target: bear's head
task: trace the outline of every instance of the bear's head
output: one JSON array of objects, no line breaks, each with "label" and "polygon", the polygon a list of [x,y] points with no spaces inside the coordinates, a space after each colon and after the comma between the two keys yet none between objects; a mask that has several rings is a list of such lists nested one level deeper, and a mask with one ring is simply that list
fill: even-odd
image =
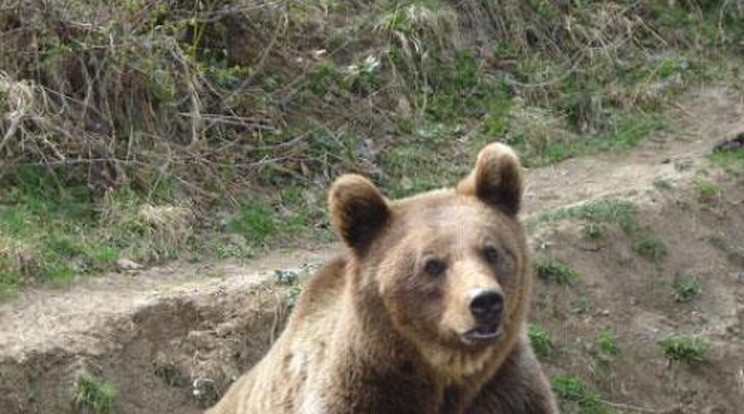
[{"label": "bear's head", "polygon": [[496,349],[513,344],[523,322],[527,299],[531,285],[524,228],[518,218],[523,189],[521,166],[515,153],[506,145],[494,143],[482,148],[473,171],[453,188],[437,190],[398,200],[389,200],[366,178],[356,175],[343,175],[332,186],[329,196],[331,224],[352,252],[356,287],[379,304],[396,332],[415,345],[432,365],[456,375],[465,375],[480,368]]}]

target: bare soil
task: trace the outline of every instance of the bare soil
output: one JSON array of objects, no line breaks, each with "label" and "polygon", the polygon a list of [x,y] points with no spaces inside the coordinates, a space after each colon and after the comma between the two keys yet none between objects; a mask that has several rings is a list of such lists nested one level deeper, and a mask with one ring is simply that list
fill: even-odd
[{"label": "bare soil", "polygon": [[[640,230],[630,234],[608,224],[600,240],[586,241],[580,220],[539,223],[530,230],[535,255],[560,258],[578,272],[581,279],[570,287],[540,280],[533,299],[531,321],[545,327],[554,341],[554,352],[543,360],[550,375],[573,374],[599,391],[615,412],[740,413],[744,402],[744,181],[711,168],[705,157],[717,142],[744,129],[744,97],[730,90],[713,88],[685,96],[671,116],[678,121],[672,131],[665,131],[632,151],[571,160],[557,165],[529,171],[525,219],[551,209],[608,197],[633,201],[637,205]],[[281,330],[291,303],[292,286],[276,283],[275,269],[311,275],[312,267],[328,258],[338,246],[330,245],[276,253],[247,263],[177,264],[133,273],[117,274],[81,282],[67,288],[47,288],[24,292],[18,299],[0,306],[0,413],[61,413],[86,412],[72,404],[76,378],[86,371],[118,388],[114,413],[196,413],[213,403],[232,380],[260,358]],[[669,333],[701,334],[712,344],[704,362],[670,362],[656,342]],[[681,275],[697,276],[703,283],[700,296],[686,303],[676,302],[671,285]],[[656,262],[643,257],[632,248],[639,236],[649,233],[664,240],[668,253]],[[614,333],[619,351],[611,360],[598,359],[596,339],[607,328]],[[703,173],[721,189],[714,197],[702,198],[691,183]]]}]

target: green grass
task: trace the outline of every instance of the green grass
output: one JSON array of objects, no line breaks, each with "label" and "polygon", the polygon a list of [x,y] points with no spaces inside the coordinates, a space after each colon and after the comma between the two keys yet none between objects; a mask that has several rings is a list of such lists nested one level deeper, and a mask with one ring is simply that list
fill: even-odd
[{"label": "green grass", "polygon": [[540,258],[535,264],[535,268],[538,276],[543,279],[560,285],[571,285],[579,279],[578,273],[567,265],[558,259],[552,258]]},{"label": "green grass", "polygon": [[271,199],[245,202],[237,206],[225,205],[222,209],[225,224],[205,220],[211,227],[196,236],[194,210],[188,205],[179,206],[169,186],[163,185],[148,198],[141,197],[135,189],[127,186],[111,192],[96,202],[87,188],[60,186],[56,176],[50,176],[40,169],[23,169],[14,179],[6,182],[6,190],[0,194],[0,298],[12,298],[20,289],[38,284],[65,284],[78,278],[117,270],[116,262],[122,257],[146,266],[176,259],[250,257],[270,245],[291,241],[295,237],[313,237],[328,234],[330,230],[315,230],[313,225],[326,219],[323,206],[309,190],[287,185]]},{"label": "green grass", "polygon": [[303,290],[302,286],[294,285],[289,288],[286,292],[286,296],[287,306],[289,310],[292,310],[296,305]]},{"label": "green grass", "polygon": [[542,326],[535,324],[528,324],[528,337],[532,347],[536,354],[541,357],[548,357],[554,352],[554,345],[547,330]]},{"label": "green grass", "polygon": [[673,294],[676,301],[682,303],[690,302],[701,295],[703,290],[701,280],[693,276],[683,275],[676,278],[672,284]]},{"label": "green grass", "polygon": [[297,272],[292,271],[274,270],[274,280],[279,284],[292,285],[298,281],[299,276]]},{"label": "green grass", "polygon": [[656,178],[653,182],[653,186],[657,189],[661,191],[668,191],[672,189],[673,189],[673,185],[669,179],[661,178]]},{"label": "green grass", "polygon": [[597,344],[600,358],[604,360],[608,361],[618,354],[620,350],[618,345],[617,340],[611,330],[605,330],[601,332],[597,340]]},{"label": "green grass", "polygon": [[609,414],[610,410],[602,400],[597,392],[588,386],[578,378],[568,375],[563,375],[552,378],[552,386],[559,400],[562,412],[566,413],[587,414]]},{"label": "green grass", "polygon": [[582,226],[582,236],[587,240],[591,241],[595,241],[603,239],[605,232],[604,228],[601,224],[597,223],[590,222],[586,223]]},{"label": "green grass", "polygon": [[179,387],[188,386],[190,381],[179,369],[177,366],[172,363],[153,363],[153,374],[163,380],[168,385],[174,387]]},{"label": "green grass", "polygon": [[685,362],[704,361],[707,353],[711,345],[704,339],[697,336],[682,335],[672,334],[658,341],[658,345],[663,349],[665,356],[671,360]]},{"label": "green grass", "polygon": [[613,199],[602,199],[581,204],[557,209],[540,214],[537,219],[540,222],[554,222],[567,219],[574,219],[583,221],[588,224],[596,225],[602,223],[616,224],[622,229],[627,232],[631,232],[638,227],[637,218],[637,208],[635,204],[629,201]]},{"label": "green grass", "polygon": [[641,238],[634,242],[633,249],[640,255],[650,260],[655,261],[661,260],[667,253],[666,243],[656,235],[648,234],[641,237]]},{"label": "green grass", "polygon": [[[112,268],[120,253],[118,246],[110,244],[95,234],[93,227],[95,212],[84,191],[76,193],[76,189],[57,191],[44,183],[45,187],[33,188],[23,188],[26,182],[18,186],[10,187],[8,192],[0,197],[0,280],[0,292],[11,292],[19,288],[21,283],[31,283],[41,281],[62,282],[72,280],[77,274],[106,271]],[[38,193],[48,191],[49,197]]]},{"label": "green grass", "polygon": [[719,195],[721,190],[719,185],[715,183],[708,180],[698,178],[693,182],[693,186],[698,198],[704,201],[710,200]]},{"label": "green grass", "polygon": [[[438,127],[432,130],[418,130],[417,135],[408,143],[395,146],[386,150],[381,156],[381,165],[390,175],[381,183],[387,195],[393,198],[398,198],[446,186],[451,186],[466,173],[471,161],[464,158],[458,162],[454,161],[447,151],[433,151],[429,148],[437,144],[429,140],[436,141],[446,128],[442,129]],[[426,139],[421,135],[427,135]]]},{"label": "green grass", "polygon": [[709,157],[714,165],[722,169],[730,175],[739,176],[744,175],[744,151],[738,150],[740,151],[714,151]]},{"label": "green grass", "polygon": [[571,302],[571,309],[572,313],[577,314],[584,314],[589,312],[593,309],[593,305],[591,301],[587,296],[581,295]]},{"label": "green grass", "polygon": [[226,228],[228,232],[242,235],[249,243],[256,244],[262,244],[271,236],[280,230],[283,224],[271,206],[265,203],[251,203],[244,206],[237,215],[228,222]]},{"label": "green grass", "polygon": [[607,132],[593,136],[583,136],[579,139],[575,139],[564,141],[553,142],[545,146],[541,153],[535,155],[527,161],[527,165],[534,166],[542,166],[551,164],[575,157],[596,154],[602,152],[616,152],[628,150],[634,148],[645,138],[653,133],[662,129],[664,125],[658,117],[652,117],[644,115],[630,115],[622,118]]},{"label": "green grass", "polygon": [[88,410],[96,414],[106,414],[111,413],[116,402],[118,392],[114,386],[90,375],[86,373],[79,377],[76,383],[73,398],[73,402],[79,409]]},{"label": "green grass", "polygon": [[744,266],[744,249],[737,243],[735,241],[729,240],[722,234],[718,234],[709,237],[709,241],[712,245],[725,253],[730,261],[740,266]]}]

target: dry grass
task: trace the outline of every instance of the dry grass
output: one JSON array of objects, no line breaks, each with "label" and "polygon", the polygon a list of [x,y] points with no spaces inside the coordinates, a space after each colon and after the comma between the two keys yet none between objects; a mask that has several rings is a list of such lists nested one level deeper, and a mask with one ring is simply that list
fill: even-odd
[{"label": "dry grass", "polygon": [[[203,228],[241,235],[246,241],[220,251],[251,251],[251,244],[265,245],[274,233],[297,233],[300,226],[324,227],[317,215],[323,204],[285,196],[285,189],[302,189],[319,194],[339,172],[367,173],[399,195],[438,186],[453,178],[482,143],[500,138],[514,144],[530,164],[546,164],[599,149],[618,150],[633,146],[659,125],[646,121],[681,90],[699,79],[727,75],[714,67],[719,60],[741,51],[744,0],[729,1],[701,8],[694,3],[599,1],[580,6],[556,1],[514,1],[381,0],[371,2],[238,0],[197,2],[138,0],[111,3],[79,0],[0,0],[0,184],[16,195],[0,199],[0,212],[23,213],[29,222],[39,222],[38,233],[75,234],[82,246],[18,232],[17,240],[43,253],[48,244],[60,251],[52,262],[65,262],[92,249],[85,262],[109,266],[112,250],[123,256],[155,261],[178,256]],[[45,222],[39,219],[52,202],[70,192],[88,213],[73,218],[63,214]]]},{"label": "dry grass", "polygon": [[[81,177],[102,192],[131,183],[146,187],[163,176],[173,178],[194,196],[215,198],[235,181],[254,181],[269,172],[295,181],[309,172],[322,177],[359,163],[355,157],[337,153],[343,149],[353,152],[358,149],[346,145],[318,152],[312,130],[342,131],[384,142],[379,125],[395,126],[388,112],[404,95],[420,117],[427,112],[438,71],[461,49],[475,49],[483,64],[511,72],[512,86],[529,104],[561,110],[540,119],[566,118],[574,132],[605,131],[607,114],[617,107],[646,106],[661,99],[681,79],[658,74],[661,66],[641,71],[642,81],[628,88],[617,72],[637,70],[637,63],[674,45],[697,47],[704,39],[668,30],[658,16],[660,5],[619,2],[598,2],[579,8],[556,2],[409,2],[381,1],[362,4],[321,1],[279,3],[256,0],[187,3],[138,0],[120,3],[24,0],[18,2],[4,1],[0,7],[0,61],[0,91],[4,116],[0,152],[11,164],[42,163],[70,176]],[[722,45],[733,43],[729,21],[741,17],[742,1],[728,1],[716,10],[695,11],[700,17],[687,23],[693,27],[709,22],[713,31],[707,41]],[[383,65],[378,76],[362,79],[358,73],[315,94],[307,91],[318,86],[318,71],[326,65],[335,74],[373,57]],[[676,5],[668,14],[687,13],[686,5]],[[537,113],[527,108],[526,118]],[[537,144],[546,137],[538,132]]]}]

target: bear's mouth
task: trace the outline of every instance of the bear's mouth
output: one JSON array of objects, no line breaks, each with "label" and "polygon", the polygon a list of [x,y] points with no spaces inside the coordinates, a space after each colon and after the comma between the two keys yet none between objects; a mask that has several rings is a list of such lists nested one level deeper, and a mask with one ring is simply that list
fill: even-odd
[{"label": "bear's mouth", "polygon": [[467,342],[476,343],[488,343],[496,341],[501,335],[502,331],[500,323],[496,322],[495,323],[482,325],[469,330],[462,335]]}]

